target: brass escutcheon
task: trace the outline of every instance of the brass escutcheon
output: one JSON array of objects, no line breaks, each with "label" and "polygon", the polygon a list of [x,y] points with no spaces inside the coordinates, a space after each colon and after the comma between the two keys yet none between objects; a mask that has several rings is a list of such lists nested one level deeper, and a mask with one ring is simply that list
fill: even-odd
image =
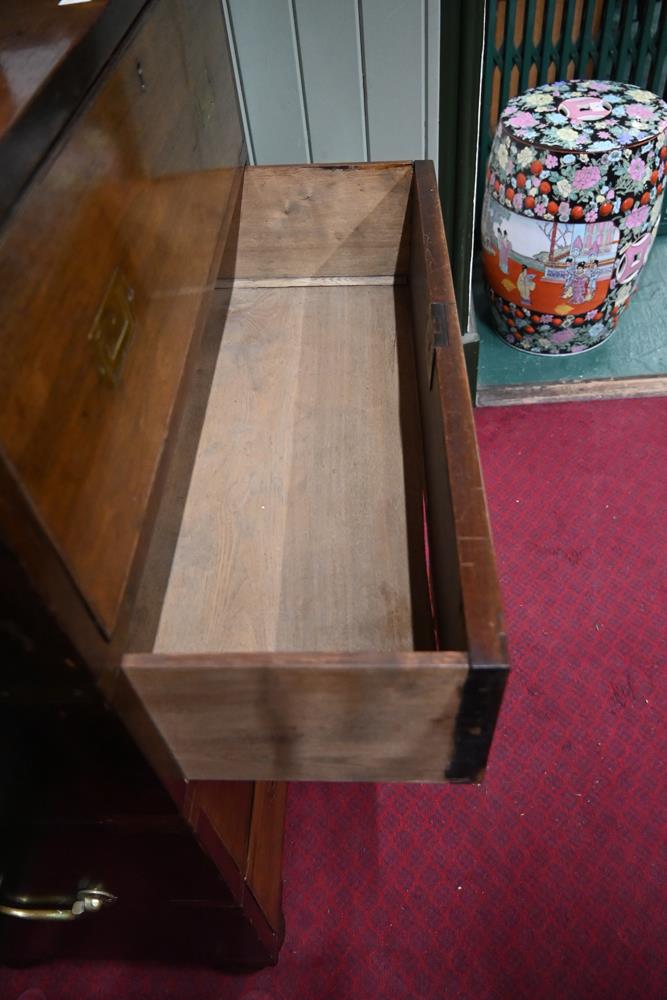
[{"label": "brass escutcheon", "polygon": [[134,291],[118,268],[113,275],[88,336],[94,350],[98,371],[102,378],[114,385],[119,382],[122,366],[135,330],[134,301]]}]

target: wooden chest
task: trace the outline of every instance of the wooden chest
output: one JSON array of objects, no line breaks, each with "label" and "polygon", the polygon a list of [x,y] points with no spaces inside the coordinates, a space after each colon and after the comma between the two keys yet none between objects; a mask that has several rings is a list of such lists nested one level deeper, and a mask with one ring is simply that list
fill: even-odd
[{"label": "wooden chest", "polygon": [[[4,926],[46,910],[49,892],[70,916],[75,894],[102,888],[119,899],[68,921],[56,947],[85,950],[100,923],[141,918],[150,901],[179,913],[186,938],[197,921],[219,960],[274,961],[281,941],[280,877],[286,780],[476,781],[483,773],[508,671],[499,592],[435,176],[430,162],[248,168],[222,16],[216,0],[156,0],[125,5],[125,31],[82,102],[75,99],[54,147],[48,135],[21,176],[13,126],[2,137],[16,167],[0,241],[0,520],[4,630],[14,663],[2,703],[14,723],[4,804]],[[63,842],[80,844],[83,874],[55,875]],[[97,786],[116,790],[85,807],[73,791]],[[133,892],[119,859],[146,872],[141,888]],[[45,789],[40,806],[28,808],[25,790],[36,782]],[[28,744],[36,748],[22,781],[13,780]],[[72,51],[79,56],[92,30],[88,25]],[[165,866],[190,876],[165,882]],[[59,790],[42,780],[47,763]]]}]

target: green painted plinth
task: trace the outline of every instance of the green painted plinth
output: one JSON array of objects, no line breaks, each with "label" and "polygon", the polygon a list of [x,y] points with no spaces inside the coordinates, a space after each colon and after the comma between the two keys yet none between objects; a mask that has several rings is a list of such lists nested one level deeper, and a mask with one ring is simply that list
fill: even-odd
[{"label": "green painted plinth", "polygon": [[477,375],[477,405],[498,405],[566,399],[587,399],[667,393],[667,237],[658,237],[641,277],[638,290],[611,337],[599,347],[579,355],[544,356],[531,354],[510,348],[493,331],[489,307],[480,272],[477,266],[474,287],[475,312],[480,339],[479,360]]}]

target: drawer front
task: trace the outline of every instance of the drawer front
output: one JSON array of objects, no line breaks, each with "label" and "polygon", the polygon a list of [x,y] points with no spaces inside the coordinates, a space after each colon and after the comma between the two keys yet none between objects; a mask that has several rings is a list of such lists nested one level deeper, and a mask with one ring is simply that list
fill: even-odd
[{"label": "drawer front", "polygon": [[243,145],[220,5],[214,0],[158,0],[150,4],[135,36],[11,215],[0,241],[0,400],[0,444],[8,469],[103,631],[112,633],[134,559],[191,344],[224,235],[225,209],[238,180]]},{"label": "drawer front", "polygon": [[161,902],[157,908],[146,899],[142,905],[134,908],[125,906],[122,901],[73,922],[37,922],[0,916],[0,963],[5,967],[23,967],[67,959],[79,960],[154,961],[163,965],[190,964],[201,966],[230,966],[232,971],[275,964],[283,937],[265,928],[258,929],[241,908],[196,902]]},{"label": "drawer front", "polygon": [[81,890],[98,888],[111,894],[127,908],[137,908],[149,901],[157,906],[168,901],[203,901],[234,905],[233,897],[212,863],[205,857],[183,821],[174,820],[134,827],[129,822],[122,825],[71,825],[18,827],[0,830],[2,845],[2,888],[0,894],[0,908],[36,908],[41,905],[55,907],[59,899],[66,908]]},{"label": "drawer front", "polygon": [[251,777],[262,780],[443,781],[458,763],[456,739],[468,669],[466,653],[351,654],[289,654],[149,655],[127,656],[124,661],[125,678],[142,708],[120,688],[117,706],[141,743],[146,713],[156,722],[165,741],[186,776],[193,779],[237,779]]},{"label": "drawer front", "polygon": [[[3,856],[0,902],[0,961],[4,965],[27,965],[67,956],[86,958],[160,959],[164,961],[229,962],[261,965],[275,960],[281,938],[257,916],[246,913],[245,898],[235,899],[189,834],[155,830],[137,831],[84,827],[69,827],[0,832]],[[74,904],[99,895],[104,892],[103,904],[70,917]]]}]

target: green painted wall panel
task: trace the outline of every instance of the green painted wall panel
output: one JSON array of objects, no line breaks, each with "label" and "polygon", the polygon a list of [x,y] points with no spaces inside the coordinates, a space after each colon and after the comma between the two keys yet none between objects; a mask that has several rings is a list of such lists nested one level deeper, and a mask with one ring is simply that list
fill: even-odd
[{"label": "green painted wall panel", "polygon": [[231,24],[238,69],[238,79],[248,127],[248,145],[255,163],[308,162],[310,155],[302,89],[299,53],[292,0],[226,0]]},{"label": "green painted wall panel", "polygon": [[362,63],[357,0],[295,0],[296,15],[303,70],[303,84],[312,155],[314,162],[351,161],[364,161],[367,157],[364,111],[364,92],[362,78]]},{"label": "green painted wall panel", "polygon": [[251,160],[257,163],[354,161],[429,157],[438,160],[439,57],[440,0],[222,0],[230,29]]},{"label": "green painted wall panel", "polygon": [[374,160],[384,160],[423,157],[426,111],[425,74],[421,71],[425,61],[425,43],[426,33],[424,0],[362,0],[363,28],[367,82],[368,119],[370,156]]}]

